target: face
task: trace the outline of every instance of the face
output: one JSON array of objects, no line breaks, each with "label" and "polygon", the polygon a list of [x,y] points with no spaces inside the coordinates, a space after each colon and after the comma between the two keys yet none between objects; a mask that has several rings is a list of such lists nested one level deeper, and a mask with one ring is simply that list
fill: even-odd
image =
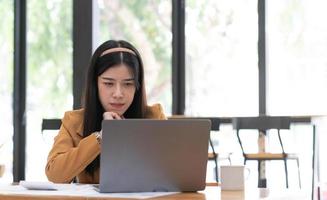
[{"label": "face", "polygon": [[113,66],[109,68],[103,73],[99,76],[97,82],[98,86],[99,98],[102,105],[105,111],[110,112],[114,112],[122,116],[126,111],[132,103],[136,89],[133,73],[131,68],[130,68],[124,64]]}]

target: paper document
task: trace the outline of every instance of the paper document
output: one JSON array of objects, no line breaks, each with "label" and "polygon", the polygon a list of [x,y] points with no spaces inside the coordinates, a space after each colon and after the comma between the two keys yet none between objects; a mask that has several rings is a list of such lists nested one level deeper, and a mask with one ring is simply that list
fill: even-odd
[{"label": "paper document", "polygon": [[174,194],[179,192],[151,192],[129,193],[99,193],[94,185],[86,184],[56,184],[49,182],[31,182],[25,181],[17,185],[0,185],[0,195],[23,195],[46,196],[72,196],[95,197],[107,197],[122,198],[126,198],[145,199]]},{"label": "paper document", "polygon": [[27,189],[34,190],[57,190],[57,189],[54,183],[50,182],[44,182],[28,181],[20,181],[19,184],[20,185]]}]

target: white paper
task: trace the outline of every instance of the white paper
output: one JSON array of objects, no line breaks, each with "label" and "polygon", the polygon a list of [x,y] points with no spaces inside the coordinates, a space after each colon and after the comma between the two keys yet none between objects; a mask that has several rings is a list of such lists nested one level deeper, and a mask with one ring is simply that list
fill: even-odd
[{"label": "white paper", "polygon": [[50,182],[41,182],[31,181],[33,182],[29,181],[20,181],[19,184],[20,185],[27,189],[34,190],[57,190],[57,189],[54,183]]},{"label": "white paper", "polygon": [[[99,193],[96,188],[92,185],[86,184],[53,184],[49,183],[57,190],[51,190],[47,189],[45,190],[39,189],[35,190],[27,189],[21,185],[0,185],[0,194],[15,195],[26,195],[49,196],[73,196],[94,197],[104,197],[127,198],[144,199],[179,193],[177,192],[152,192],[130,193]],[[38,182],[38,188],[44,187],[47,188],[50,184],[47,182]],[[25,183],[25,187],[26,184],[36,186],[35,182],[31,183]]]}]

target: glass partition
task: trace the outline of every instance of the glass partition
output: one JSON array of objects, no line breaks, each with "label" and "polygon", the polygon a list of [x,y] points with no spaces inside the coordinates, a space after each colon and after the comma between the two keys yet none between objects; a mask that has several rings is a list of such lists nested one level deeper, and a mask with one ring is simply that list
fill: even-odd
[{"label": "glass partition", "polygon": [[327,95],[326,91],[327,85],[327,24],[323,22],[327,15],[325,11],[327,2],[323,0],[310,1],[300,0],[282,1],[284,0],[276,0],[272,1],[267,1],[267,32],[267,105],[267,110],[270,115],[323,115],[327,114],[327,107],[325,106],[327,101]]},{"label": "glass partition", "polygon": [[190,0],[186,0],[186,26],[185,32],[186,54],[186,114],[198,116],[249,116],[258,114],[258,67],[257,50],[258,30],[257,1],[249,0],[239,0],[235,1],[223,0],[206,0],[202,1]]},{"label": "glass partition", "polygon": [[0,28],[0,57],[1,61],[0,74],[0,97],[1,101],[0,106],[0,124],[1,130],[0,143],[0,182],[11,182],[13,178],[12,170],[13,156],[13,139],[12,141],[13,133],[13,106],[13,49],[14,20],[13,15],[14,17],[13,0],[7,0],[5,1],[0,1],[0,17],[1,21]]},{"label": "glass partition", "polygon": [[122,39],[131,42],[140,52],[143,59],[145,70],[145,79],[148,101],[149,104],[161,102],[167,115],[171,114],[172,95],[171,76],[171,45],[172,41],[171,26],[171,18],[172,8],[170,0],[154,1],[140,1],[118,0],[107,1],[103,0],[98,0],[99,14],[99,37],[98,44],[110,39]]},{"label": "glass partition", "polygon": [[27,87],[26,110],[27,117],[26,161],[26,180],[46,180],[45,171],[45,167],[48,153],[52,145],[53,139],[47,137],[49,133],[45,132],[43,137],[41,133],[41,123],[43,118],[62,118],[65,111],[72,109],[73,100],[72,93],[72,1],[62,0],[29,0],[27,4]]}]

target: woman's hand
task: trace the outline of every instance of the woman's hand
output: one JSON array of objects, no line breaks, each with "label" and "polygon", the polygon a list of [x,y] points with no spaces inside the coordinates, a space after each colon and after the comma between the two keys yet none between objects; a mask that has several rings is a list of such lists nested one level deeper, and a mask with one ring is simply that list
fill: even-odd
[{"label": "woman's hand", "polygon": [[118,119],[119,120],[123,118],[116,113],[114,112],[104,112],[103,115],[103,119],[108,120]]}]

